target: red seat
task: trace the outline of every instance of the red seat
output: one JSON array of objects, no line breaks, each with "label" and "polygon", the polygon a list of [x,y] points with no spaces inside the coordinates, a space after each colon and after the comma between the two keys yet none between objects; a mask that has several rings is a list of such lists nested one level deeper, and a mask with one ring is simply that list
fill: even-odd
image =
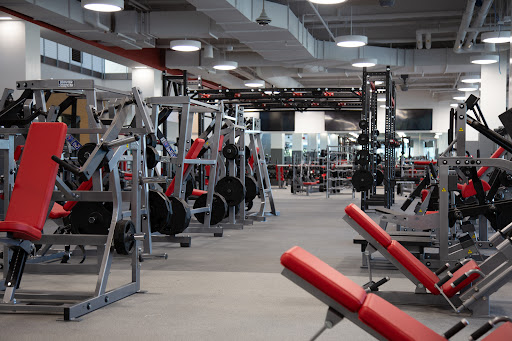
[{"label": "red seat", "polygon": [[392,240],[390,235],[371,219],[366,213],[362,211],[359,207],[352,203],[345,208],[345,212],[361,226],[367,232],[379,243],[386,248],[390,245]]},{"label": "red seat", "polygon": [[367,297],[359,311],[359,319],[364,323],[376,331],[388,340],[399,341],[432,341],[441,340],[446,341],[446,339],[404,312],[392,304],[374,294],[370,293]]},{"label": "red seat", "polygon": [[49,218],[52,219],[57,219],[61,218],[66,217],[70,214],[70,211],[68,211],[64,210],[63,206],[57,203],[54,203],[54,204],[51,211],[50,210]]},{"label": "red seat", "polygon": [[14,238],[33,240],[39,240],[47,215],[49,205],[55,184],[58,166],[50,157],[54,155],[61,155],[66,135],[67,127],[64,123],[43,123],[36,122],[31,124],[27,138],[9,205],[4,221],[0,223],[0,232],[11,232]]},{"label": "red seat", "polygon": [[510,322],[506,322],[500,326],[493,332],[482,340],[483,341],[508,341],[512,340],[512,323]]},{"label": "red seat", "polygon": [[403,266],[421,283],[433,294],[439,294],[439,290],[435,288],[435,284],[439,281],[439,278],[419,260],[397,241],[393,240],[387,250],[399,263]]},{"label": "red seat", "polygon": [[357,312],[363,303],[367,295],[364,289],[324,262],[298,246],[296,246],[285,252],[281,257],[281,264],[286,268],[290,270],[327,295],[350,311]]},{"label": "red seat", "polygon": [[[205,143],[205,139],[196,138],[198,139],[195,139],[185,157],[185,159],[196,159]],[[169,197],[174,191],[175,179],[174,177],[165,193]],[[186,163],[183,168],[183,173],[184,175],[190,166],[190,164]]]},{"label": "red seat", "polygon": [[[473,182],[472,180],[469,180],[468,184],[465,184],[461,186],[461,195],[463,198],[467,198],[476,195],[477,193],[474,187]],[[486,181],[482,180],[481,181],[482,185],[484,192],[485,192],[489,191],[491,187],[490,186]]]},{"label": "red seat", "polygon": [[194,189],[193,188],[191,195],[194,196],[200,196],[207,193],[208,192],[204,190]]},{"label": "red seat", "polygon": [[449,297],[453,296],[457,293],[463,288],[468,285],[481,275],[477,273],[473,273],[465,280],[460,284],[454,288],[451,285],[456,279],[461,277],[465,273],[470,270],[475,269],[480,269],[477,264],[474,260],[470,260],[461,268],[454,273],[452,279],[445,283],[442,287],[443,292]]}]

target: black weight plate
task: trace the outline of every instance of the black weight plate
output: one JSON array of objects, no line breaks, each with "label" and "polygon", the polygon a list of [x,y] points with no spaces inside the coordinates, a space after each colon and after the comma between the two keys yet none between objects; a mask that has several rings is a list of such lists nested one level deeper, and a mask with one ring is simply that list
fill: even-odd
[{"label": "black weight plate", "polygon": [[[227,214],[228,206],[225,199],[220,195],[218,193],[214,193],[213,195],[212,206],[211,204],[212,209],[210,213],[211,218],[210,219],[210,225],[215,225],[221,222]],[[207,192],[198,197],[195,202],[193,207],[194,209],[204,207],[206,207],[207,199]],[[201,212],[203,213],[198,213],[194,214],[197,220],[202,224],[204,223],[205,212]]]},{"label": "black weight plate", "polygon": [[227,144],[223,147],[222,152],[224,157],[229,160],[233,160],[237,158],[238,154],[238,147],[234,144]]},{"label": "black weight plate", "polygon": [[250,211],[252,209],[253,205],[253,201],[246,201],[246,211]]},{"label": "black weight plate", "polygon": [[146,146],[146,160],[147,166],[149,169],[153,169],[160,161],[160,156],[158,152],[155,147],[151,146]]},{"label": "black weight plate", "polygon": [[256,180],[253,176],[247,175],[245,177],[245,187],[246,191],[245,200],[248,201],[252,201],[258,195],[259,191],[258,185]]},{"label": "black weight plate", "polygon": [[361,134],[359,135],[357,140],[360,145],[365,145],[369,143],[369,136],[366,134]]},{"label": "black weight plate", "polygon": [[359,123],[359,127],[364,130],[364,129],[368,128],[368,121],[363,119],[364,120],[360,120]]},{"label": "black weight plate", "polygon": [[96,144],[94,143],[86,143],[78,150],[77,154],[77,158],[80,165],[81,166],[83,166],[86,162],[90,155],[94,150],[96,148]]},{"label": "black weight plate", "polygon": [[378,153],[376,156],[376,162],[377,164],[381,164],[382,160],[382,158]]},{"label": "black weight plate", "polygon": [[129,220],[121,220],[116,223],[114,234],[114,247],[117,253],[121,255],[129,255],[133,250],[135,243],[134,235],[136,231],[135,230],[135,225]]},{"label": "black weight plate", "polygon": [[512,175],[509,173],[503,171],[503,172],[500,173],[499,178],[500,181],[503,186],[508,187],[512,186]]},{"label": "black weight plate", "polygon": [[250,148],[247,145],[245,148],[245,159],[247,163],[250,158],[251,154]]},{"label": "black weight plate", "polygon": [[373,182],[373,177],[371,173],[369,171],[365,170],[358,170],[353,174],[352,179],[352,184],[355,189],[359,192],[362,191],[366,191],[370,189],[371,189]]},{"label": "black weight plate", "polygon": [[107,209],[101,202],[78,202],[73,208],[70,215],[71,228],[73,233],[84,234],[90,234],[107,235],[109,229],[112,217],[112,210]]},{"label": "black weight plate", "polygon": [[151,230],[154,232],[161,232],[165,230],[169,227],[171,223],[171,219],[173,212],[171,202],[170,200],[163,192],[151,189],[148,197],[150,212],[150,216]]},{"label": "black weight plate", "polygon": [[358,165],[363,165],[368,163],[369,159],[369,152],[365,150],[361,150],[357,152],[355,158],[355,164]]},{"label": "black weight plate", "polygon": [[384,175],[382,171],[381,170],[377,170],[376,173],[376,185],[379,186],[383,183],[384,179]]},{"label": "black weight plate", "polygon": [[375,136],[379,136],[380,134],[379,130],[375,130],[374,133]]},{"label": "black weight plate", "polygon": [[172,207],[172,214],[169,229],[166,229],[165,233],[168,234],[173,235],[181,233],[189,226],[191,218],[191,214],[189,206],[184,200],[173,196],[169,197]]},{"label": "black weight plate", "polygon": [[242,183],[238,178],[230,176],[226,176],[218,181],[215,187],[216,192],[223,196],[229,206],[234,206],[240,204],[244,200],[245,196],[245,189]]},{"label": "black weight plate", "polygon": [[193,190],[195,187],[195,181],[192,175],[193,174],[189,174],[186,179],[185,194],[185,199],[188,200],[188,199],[191,195]]}]

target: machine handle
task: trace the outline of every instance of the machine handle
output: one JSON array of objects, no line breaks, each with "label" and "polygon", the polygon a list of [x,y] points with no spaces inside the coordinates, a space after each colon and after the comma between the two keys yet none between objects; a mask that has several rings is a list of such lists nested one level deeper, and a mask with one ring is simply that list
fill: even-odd
[{"label": "machine handle", "polygon": [[378,291],[378,288],[382,285],[389,281],[390,279],[391,278],[387,276],[383,278],[369,287],[371,291]]},{"label": "machine handle", "polygon": [[444,333],[444,337],[447,339],[451,338],[453,336],[466,327],[469,323],[466,319],[463,319],[455,325],[446,332]]},{"label": "machine handle", "polygon": [[73,165],[64,160],[63,160],[58,157],[54,155],[52,155],[51,159],[58,164],[63,168],[78,176],[78,175],[82,174],[80,172],[80,168]]},{"label": "machine handle", "polygon": [[467,274],[463,274],[462,276],[457,279],[450,285],[454,288],[461,284],[464,281],[468,278],[468,275]]},{"label": "machine handle", "polygon": [[476,340],[485,334],[490,330],[493,328],[493,324],[489,321],[488,321],[481,327],[480,328],[470,335],[470,340]]},{"label": "machine handle", "polygon": [[440,287],[450,280],[451,279],[453,275],[449,272],[448,273],[448,274],[441,279],[438,283],[435,284],[439,287]]},{"label": "machine handle", "polygon": [[449,263],[445,263],[443,266],[435,271],[435,274],[438,276],[448,269],[449,267]]},{"label": "machine handle", "polygon": [[453,274],[458,270],[461,268],[462,268],[463,264],[461,262],[457,262],[449,271],[450,272]]}]

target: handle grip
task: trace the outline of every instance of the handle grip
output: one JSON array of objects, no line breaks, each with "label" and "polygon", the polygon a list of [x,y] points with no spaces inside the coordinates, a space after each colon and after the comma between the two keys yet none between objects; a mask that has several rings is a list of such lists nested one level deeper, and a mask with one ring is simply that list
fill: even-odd
[{"label": "handle grip", "polygon": [[377,291],[380,286],[384,284],[390,280],[390,277],[387,276],[383,278],[369,287],[371,291]]},{"label": "handle grip", "polygon": [[449,268],[449,272],[451,272],[453,274],[458,270],[461,268],[462,268],[463,264],[461,262],[457,262],[450,270]]},{"label": "handle grip", "polygon": [[51,159],[58,164],[63,168],[67,170],[76,175],[80,175],[80,168],[77,167],[71,164],[64,160],[61,160],[61,159],[54,155],[52,155]]},{"label": "handle grip", "polygon": [[444,337],[447,339],[451,338],[453,336],[466,327],[469,323],[466,319],[463,319],[455,325],[446,332],[444,333]]},{"label": "handle grip", "polygon": [[440,287],[450,280],[451,279],[453,275],[450,273],[446,275],[437,283],[435,284],[439,287]]},{"label": "handle grip", "polygon": [[443,266],[435,271],[435,274],[438,276],[448,269],[449,267],[449,263],[445,263]]},{"label": "handle grip", "polygon": [[454,281],[454,282],[450,285],[454,288],[461,284],[464,281],[469,277],[465,274],[463,274],[463,275]]},{"label": "handle grip", "polygon": [[493,324],[489,323],[491,322],[486,322],[485,324],[469,336],[471,340],[476,340],[485,334],[490,330],[493,328]]}]

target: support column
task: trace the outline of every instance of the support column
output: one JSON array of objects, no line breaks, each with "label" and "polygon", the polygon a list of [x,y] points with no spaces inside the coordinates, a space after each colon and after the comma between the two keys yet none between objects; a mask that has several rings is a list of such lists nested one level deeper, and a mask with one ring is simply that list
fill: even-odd
[{"label": "support column", "polygon": [[284,137],[284,133],[271,133],[271,148],[270,152],[271,158],[271,163],[276,164],[283,164],[284,160],[284,144],[285,140]]}]

